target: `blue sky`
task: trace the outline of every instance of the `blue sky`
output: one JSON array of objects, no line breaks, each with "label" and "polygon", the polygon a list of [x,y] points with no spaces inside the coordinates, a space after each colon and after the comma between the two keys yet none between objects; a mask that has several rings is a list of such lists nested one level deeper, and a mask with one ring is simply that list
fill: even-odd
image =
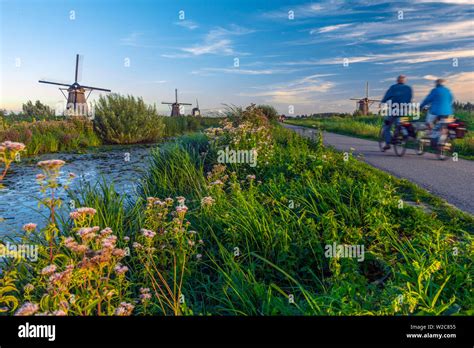
[{"label": "blue sky", "polygon": [[[292,105],[296,114],[329,111],[354,111],[355,103],[348,98],[363,96],[365,81],[370,81],[370,96],[379,98],[400,73],[406,74],[415,92],[415,101],[420,101],[431,88],[436,77],[448,77],[448,83],[458,100],[474,101],[474,0],[414,1],[405,2],[381,1],[296,1],[204,0],[172,1],[80,0],[70,1],[48,0],[1,0],[1,74],[0,107],[17,111],[25,101],[38,99],[52,106],[64,99],[55,86],[36,83],[39,78],[71,83],[74,76],[75,53],[83,55],[81,82],[87,85],[109,88],[118,93],[142,96],[148,103],[156,103],[162,112],[168,113],[167,107],[158,103],[173,100],[175,87],[179,89],[181,101],[194,103],[197,97],[202,110],[217,110],[224,104],[246,105],[251,102],[272,104],[281,112],[287,114]],[[95,91],[91,99],[99,95]]]}]

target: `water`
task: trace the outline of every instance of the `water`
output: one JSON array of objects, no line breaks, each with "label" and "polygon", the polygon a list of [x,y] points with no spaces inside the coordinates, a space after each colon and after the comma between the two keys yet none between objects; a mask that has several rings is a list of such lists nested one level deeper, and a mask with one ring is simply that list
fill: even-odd
[{"label": "water", "polygon": [[[65,160],[66,164],[61,169],[61,182],[65,182],[69,172],[77,175],[69,188],[76,190],[80,187],[81,182],[87,182],[93,184],[105,178],[108,183],[114,183],[116,191],[122,195],[129,196],[134,195],[136,187],[142,175],[146,170],[149,162],[149,156],[151,149],[157,145],[135,145],[133,146],[106,146],[98,148],[88,154],[70,154],[62,153],[41,155],[33,159],[26,159],[19,163],[13,163],[11,168],[3,182],[4,188],[0,188],[0,219],[0,237],[18,233],[25,223],[34,222],[40,227],[45,225],[48,211],[45,207],[38,207],[38,199],[44,197],[39,191],[39,186],[35,178],[41,171],[37,164],[40,160],[57,159]],[[68,199],[64,193],[59,196],[67,203]],[[62,209],[68,209],[65,204]]]}]

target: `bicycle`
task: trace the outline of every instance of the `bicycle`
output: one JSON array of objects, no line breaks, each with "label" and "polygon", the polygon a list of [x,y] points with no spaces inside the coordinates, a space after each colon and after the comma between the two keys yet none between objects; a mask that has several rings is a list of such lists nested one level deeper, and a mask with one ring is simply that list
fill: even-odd
[{"label": "bicycle", "polygon": [[[401,117],[396,125],[391,137],[391,145],[393,145],[395,153],[398,157],[402,157],[405,154],[408,142],[412,139],[416,140],[416,132],[414,127],[409,121],[409,117]],[[379,147],[382,152],[386,151],[384,148],[385,144],[384,133],[384,127],[383,125],[380,131],[378,143],[379,143]],[[383,122],[388,122],[387,120]]]},{"label": "bicycle", "polygon": [[464,138],[467,131],[466,123],[453,117],[445,118],[443,119],[438,117],[435,121],[435,124],[431,132],[427,132],[427,127],[421,128],[417,131],[418,155],[423,155],[427,145],[433,149],[440,160],[444,160],[452,155],[453,145],[453,140]]}]

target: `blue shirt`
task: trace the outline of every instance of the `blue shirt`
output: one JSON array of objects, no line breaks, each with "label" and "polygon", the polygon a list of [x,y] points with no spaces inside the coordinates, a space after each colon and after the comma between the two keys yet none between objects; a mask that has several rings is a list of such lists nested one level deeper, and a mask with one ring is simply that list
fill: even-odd
[{"label": "blue shirt", "polygon": [[401,83],[397,83],[397,84],[392,85],[387,91],[384,97],[381,102],[385,103],[389,100],[391,100],[392,104],[409,103],[411,102],[412,98],[412,88],[407,85]]},{"label": "blue shirt", "polygon": [[452,105],[453,101],[453,95],[449,89],[441,85],[440,85],[431,90],[429,95],[425,99],[420,106],[420,109],[430,104],[430,113],[434,115],[441,116],[447,116],[453,114],[453,109]]}]

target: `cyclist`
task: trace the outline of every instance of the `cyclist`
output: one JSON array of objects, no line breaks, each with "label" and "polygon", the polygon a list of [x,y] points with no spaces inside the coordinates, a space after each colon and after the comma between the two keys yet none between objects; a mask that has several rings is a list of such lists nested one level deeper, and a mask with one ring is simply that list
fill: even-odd
[{"label": "cyclist", "polygon": [[[397,83],[391,86],[387,91],[385,95],[381,101],[381,103],[386,103],[387,101],[391,101],[391,105],[398,105],[398,109],[401,110],[400,108],[401,104],[411,103],[413,93],[411,87],[405,84],[407,79],[405,75],[400,75],[397,79]],[[383,132],[385,143],[384,150],[390,149],[391,137],[391,130],[393,123],[398,124],[399,117],[405,115],[391,115],[390,109],[389,112],[384,121]]]},{"label": "cyclist", "polygon": [[429,129],[431,130],[435,121],[438,119],[446,118],[453,114],[453,96],[451,92],[448,88],[444,86],[447,80],[441,79],[437,79],[435,82],[435,86],[424,100],[420,106],[420,110],[430,105],[428,114],[425,121]]}]

